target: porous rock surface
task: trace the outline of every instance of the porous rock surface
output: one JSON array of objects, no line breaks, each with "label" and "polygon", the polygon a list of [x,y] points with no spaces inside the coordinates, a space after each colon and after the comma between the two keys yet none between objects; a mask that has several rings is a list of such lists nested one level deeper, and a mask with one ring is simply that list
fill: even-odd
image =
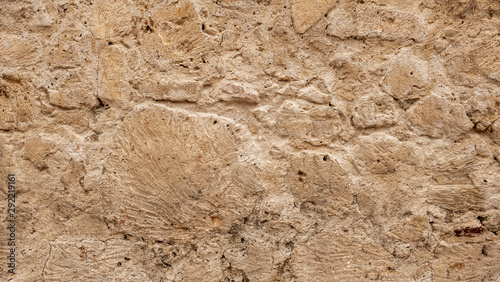
[{"label": "porous rock surface", "polygon": [[7,273],[7,232],[0,232],[1,257],[0,274],[1,281],[159,281],[500,281],[500,2],[496,0],[115,0],[0,0],[0,158],[2,230],[7,230],[7,174],[17,174],[17,274]]}]

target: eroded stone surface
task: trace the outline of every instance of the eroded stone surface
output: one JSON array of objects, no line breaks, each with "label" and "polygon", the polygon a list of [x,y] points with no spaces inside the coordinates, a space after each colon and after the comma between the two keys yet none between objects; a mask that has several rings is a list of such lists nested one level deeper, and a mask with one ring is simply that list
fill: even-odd
[{"label": "eroded stone surface", "polygon": [[33,1],[4,1],[0,6],[0,157],[2,229],[7,230],[7,174],[16,174],[16,275],[9,274],[6,259],[10,249],[6,232],[0,232],[0,280],[18,281],[359,281],[380,280],[403,281],[500,281],[500,242],[500,98],[499,43],[500,3],[495,0],[378,0],[304,0],[282,1],[267,0],[91,1]]}]

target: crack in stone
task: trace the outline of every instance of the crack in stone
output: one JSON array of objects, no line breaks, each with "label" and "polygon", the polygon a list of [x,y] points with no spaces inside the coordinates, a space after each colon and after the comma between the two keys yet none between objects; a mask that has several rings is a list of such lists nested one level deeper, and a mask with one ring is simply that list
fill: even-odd
[{"label": "crack in stone", "polygon": [[41,275],[42,277],[42,281],[45,281],[45,276],[44,278],[45,271],[47,264],[47,263],[51,257],[52,251],[52,246],[50,241],[49,244],[49,253],[47,258],[45,262],[44,263],[44,264]]}]

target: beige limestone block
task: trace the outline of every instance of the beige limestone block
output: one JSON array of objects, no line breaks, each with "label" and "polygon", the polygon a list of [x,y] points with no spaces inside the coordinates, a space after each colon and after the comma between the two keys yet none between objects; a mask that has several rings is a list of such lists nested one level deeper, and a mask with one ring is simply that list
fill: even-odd
[{"label": "beige limestone block", "polygon": [[38,138],[34,138],[26,141],[25,146],[25,157],[28,159],[40,170],[47,168],[47,164],[45,160],[48,155],[52,153],[53,147],[51,144],[39,137]]},{"label": "beige limestone block", "polygon": [[411,102],[419,99],[422,95],[423,90],[428,84],[428,63],[417,57],[408,50],[403,50],[390,64],[387,68],[388,69],[386,77],[384,79],[383,84],[385,87],[385,91],[395,99],[404,103],[408,101]]},{"label": "beige limestone block", "polygon": [[95,1],[90,24],[89,22],[93,35],[98,39],[108,40],[118,36],[122,36],[131,32],[133,26],[131,24],[134,19],[134,8],[131,2],[127,0],[121,0],[117,1]]},{"label": "beige limestone block", "polygon": [[[271,281],[500,281],[500,48],[500,2],[496,0],[138,0],[5,0],[0,2],[0,221],[0,281],[217,281],[230,282]],[[6,261],[11,253],[8,174],[16,174],[15,275]]]},{"label": "beige limestone block", "polygon": [[303,33],[305,32],[320,19],[325,16],[330,9],[335,5],[335,0],[294,0],[290,3],[292,4],[291,10],[295,31],[298,33]]},{"label": "beige limestone block", "polygon": [[98,98],[100,98],[103,104],[107,106],[115,104],[119,105],[123,105],[129,100],[128,85],[125,80],[126,71],[125,56],[121,48],[113,46],[109,46],[108,48],[103,49],[100,55],[99,70],[100,70]]},{"label": "beige limestone block", "polygon": [[328,13],[327,20],[328,21],[327,34],[333,36],[343,39],[356,36],[357,32],[355,17],[347,9],[333,9]]},{"label": "beige limestone block", "polygon": [[379,38],[383,40],[409,40],[422,41],[427,36],[427,32],[423,18],[419,17],[417,14],[374,6],[368,6],[366,7],[361,7],[356,11],[357,19],[357,35],[360,36],[370,38]]},{"label": "beige limestone block", "polygon": [[318,146],[323,144],[326,145],[339,136],[345,127],[346,117],[339,111],[327,105],[318,105],[308,102],[299,100],[293,101],[287,99],[280,107],[277,112],[277,122],[276,124],[279,134],[290,137],[291,140],[299,144],[305,142]]},{"label": "beige limestone block", "polygon": [[142,43],[140,49],[142,54],[147,60],[158,63],[161,67],[166,62],[183,62],[184,59],[193,58],[201,58],[210,48],[211,42],[206,39],[207,35],[202,32],[202,24],[199,20],[194,4],[188,0],[183,0],[175,3],[163,4],[157,9],[141,27],[142,39]]},{"label": "beige limestone block", "polygon": [[5,130],[19,129],[26,130],[28,126],[36,122],[39,118],[38,114],[40,113],[36,100],[37,96],[36,93],[31,92],[27,85],[27,83],[19,78],[19,80],[5,79],[10,77],[5,75],[4,74],[4,79],[0,79],[0,129]]},{"label": "beige limestone block", "polygon": [[349,178],[336,159],[327,154],[309,153],[304,152],[290,160],[290,167],[285,178],[286,187],[294,197],[294,205],[298,207],[302,210],[310,210],[322,215],[333,215],[343,212],[343,207],[348,206],[353,197],[350,190],[351,183]]},{"label": "beige limestone block", "polygon": [[37,36],[29,34],[25,35],[20,34],[16,35],[5,33],[1,33],[0,38],[2,38],[0,45],[0,63],[5,67],[27,67],[35,65],[40,61],[44,51],[43,39]]},{"label": "beige limestone block", "polygon": [[360,100],[355,107],[352,121],[356,127],[365,128],[376,127],[388,127],[396,124],[399,116],[399,112],[393,100],[386,95],[371,95]]},{"label": "beige limestone block", "polygon": [[[209,232],[213,230],[229,230],[234,222],[251,210],[251,202],[241,200],[256,197],[260,189],[254,170],[241,162],[239,152],[243,136],[239,136],[242,129],[232,121],[216,115],[199,115],[155,105],[142,104],[136,107],[119,126],[119,130],[114,138],[115,147],[111,148],[112,156],[105,166],[106,173],[111,179],[103,193],[103,200],[110,205],[105,212],[111,224],[125,228],[129,234],[153,234],[162,237],[193,232]],[[128,183],[126,186],[118,185],[116,181]]]},{"label": "beige limestone block", "polygon": [[416,163],[416,153],[411,143],[402,142],[391,136],[383,134],[372,134],[374,135],[360,137],[359,144],[356,149],[354,163],[357,170],[363,174],[386,174],[395,172],[403,168],[404,164],[413,165]]},{"label": "beige limestone block", "polygon": [[376,244],[357,236],[328,231],[324,231],[309,239],[306,243],[295,245],[291,263],[296,270],[295,272],[299,281],[308,281],[309,279],[327,281],[334,277],[341,280],[361,280],[384,279],[392,280],[409,279],[402,273],[398,273],[395,269],[395,260],[393,256]]},{"label": "beige limestone block", "polygon": [[435,95],[430,95],[420,102],[416,103],[413,107],[408,110],[409,119],[416,131],[424,135],[436,138],[447,136],[454,138],[459,138],[473,127],[472,123],[466,115],[464,107],[449,100]]},{"label": "beige limestone block", "polygon": [[227,81],[229,82],[223,82],[220,87],[216,89],[215,95],[215,99],[218,99],[224,101],[231,101],[251,103],[259,103],[259,93],[249,85]]}]

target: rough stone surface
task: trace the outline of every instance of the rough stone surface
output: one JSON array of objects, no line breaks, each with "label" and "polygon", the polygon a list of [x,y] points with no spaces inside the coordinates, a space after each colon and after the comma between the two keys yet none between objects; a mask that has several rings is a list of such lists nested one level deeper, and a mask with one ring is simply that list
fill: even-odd
[{"label": "rough stone surface", "polygon": [[[103,0],[0,1],[0,173],[1,183],[0,281],[412,281],[500,281],[500,2],[496,0],[157,0]],[[7,257],[10,253],[7,174],[16,175],[16,274],[8,273]]]}]

